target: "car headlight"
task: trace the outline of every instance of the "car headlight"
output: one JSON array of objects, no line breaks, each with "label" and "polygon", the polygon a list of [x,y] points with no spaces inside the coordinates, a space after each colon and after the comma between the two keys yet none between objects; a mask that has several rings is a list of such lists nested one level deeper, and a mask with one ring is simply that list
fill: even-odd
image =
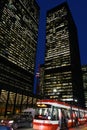
[{"label": "car headlight", "polygon": [[1,120],[1,124],[2,123],[5,121]]},{"label": "car headlight", "polygon": [[9,123],[11,124],[15,121],[12,120],[10,120]]}]

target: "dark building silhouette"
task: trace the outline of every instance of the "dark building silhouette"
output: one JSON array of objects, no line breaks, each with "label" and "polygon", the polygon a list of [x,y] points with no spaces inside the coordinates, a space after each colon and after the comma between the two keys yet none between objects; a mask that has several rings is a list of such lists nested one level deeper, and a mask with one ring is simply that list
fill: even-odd
[{"label": "dark building silhouette", "polygon": [[82,65],[82,69],[83,81],[84,92],[85,100],[85,106],[87,109],[87,65]]},{"label": "dark building silhouette", "polygon": [[[66,2],[65,2],[60,5],[52,9],[47,12],[47,16],[46,33],[46,44],[45,63],[44,82],[44,86],[43,90],[45,97],[54,98],[59,99],[63,101],[67,101],[74,104],[74,103],[80,105],[80,106],[84,106],[84,93],[83,86],[82,75],[80,59],[79,47],[78,42],[77,29],[72,17],[70,10]],[[77,103],[74,102],[77,101]]]},{"label": "dark building silhouette", "polygon": [[26,107],[36,101],[32,101],[33,96],[33,92],[34,72],[35,64],[36,52],[37,40],[38,30],[39,10],[39,8],[35,0],[0,0],[0,115],[4,115],[11,114],[18,112],[19,112]]}]

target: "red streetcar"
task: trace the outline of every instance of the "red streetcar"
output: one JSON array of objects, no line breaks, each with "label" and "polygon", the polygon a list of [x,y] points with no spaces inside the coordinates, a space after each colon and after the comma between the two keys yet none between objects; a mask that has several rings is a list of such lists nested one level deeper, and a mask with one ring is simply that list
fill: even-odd
[{"label": "red streetcar", "polygon": [[76,125],[80,125],[86,123],[87,119],[87,110],[82,109],[75,106],[72,106],[66,103],[54,100],[49,100],[43,99],[45,100],[41,100],[37,102],[36,114],[35,115],[33,122],[33,128],[36,130],[57,130],[61,128],[68,127],[66,128],[72,127]]}]

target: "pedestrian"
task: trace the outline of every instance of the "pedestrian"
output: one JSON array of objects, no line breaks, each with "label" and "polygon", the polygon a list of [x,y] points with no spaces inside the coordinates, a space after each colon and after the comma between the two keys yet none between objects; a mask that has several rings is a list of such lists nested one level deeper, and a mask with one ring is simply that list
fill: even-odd
[{"label": "pedestrian", "polygon": [[77,128],[78,124],[78,117],[76,115],[75,120],[75,125]]},{"label": "pedestrian", "polygon": [[64,116],[61,118],[60,129],[61,130],[68,130],[68,120],[66,116]]}]

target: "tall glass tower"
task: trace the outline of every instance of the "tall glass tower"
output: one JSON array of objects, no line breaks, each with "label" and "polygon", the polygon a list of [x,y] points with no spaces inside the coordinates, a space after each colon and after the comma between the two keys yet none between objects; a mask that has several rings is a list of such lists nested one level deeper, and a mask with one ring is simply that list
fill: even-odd
[{"label": "tall glass tower", "polygon": [[84,106],[84,100],[82,76],[81,67],[79,50],[76,25],[75,24],[73,20],[72,16],[67,3],[65,2],[60,5],[52,9],[47,12],[47,16],[46,33],[46,45],[45,62],[44,85],[44,94],[50,98],[57,98],[63,101],[66,101],[74,103],[77,101],[78,105]]},{"label": "tall glass tower", "polygon": [[37,43],[38,29],[39,12],[39,8],[35,0],[0,0],[0,105],[0,114],[2,114],[2,113],[6,115],[8,112],[12,114],[14,112],[18,112],[22,109],[21,108],[23,109],[23,105],[28,106],[28,104],[32,102],[32,98],[28,96],[32,96],[33,89],[34,71],[35,66],[36,50]]}]

